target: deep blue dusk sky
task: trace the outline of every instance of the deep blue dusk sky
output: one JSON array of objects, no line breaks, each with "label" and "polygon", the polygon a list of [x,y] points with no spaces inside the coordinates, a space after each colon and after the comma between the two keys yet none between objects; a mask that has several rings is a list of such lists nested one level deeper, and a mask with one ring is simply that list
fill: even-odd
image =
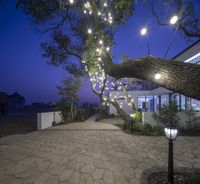
[{"label": "deep blue dusk sky", "polygon": [[[15,5],[17,1],[13,0],[0,7],[0,85],[0,90],[10,94],[17,92],[24,96],[27,104],[34,102],[52,102],[58,100],[58,92],[56,88],[65,77],[66,73],[63,69],[46,64],[44,57],[42,59],[40,45],[41,41],[45,41],[47,37],[37,32],[27,16],[23,14],[21,10],[16,10]],[[147,40],[139,35],[140,30],[148,21],[151,54],[154,55],[163,57],[172,35],[172,27],[161,27],[157,26],[153,17],[147,15],[151,15],[150,11],[142,4],[138,3],[136,6],[136,10],[133,17],[131,17],[125,26],[119,28],[118,32],[116,34],[116,46],[113,50],[116,56],[113,60],[117,61],[123,54],[127,54],[131,57],[139,57],[147,54]],[[187,47],[191,43],[187,43],[179,33],[176,36],[175,41],[168,55],[168,58],[172,57]],[[80,100],[86,102],[95,102],[98,98],[92,94],[89,83],[87,81],[82,89],[81,88]]]}]

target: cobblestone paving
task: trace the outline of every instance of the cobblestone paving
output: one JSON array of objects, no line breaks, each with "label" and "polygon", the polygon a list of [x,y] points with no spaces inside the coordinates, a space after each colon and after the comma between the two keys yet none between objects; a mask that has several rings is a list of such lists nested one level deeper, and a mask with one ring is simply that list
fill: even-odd
[{"label": "cobblestone paving", "polygon": [[[0,184],[137,184],[141,183],[141,179],[145,177],[142,173],[147,170],[153,171],[153,168],[160,168],[166,170],[167,164],[167,152],[168,148],[167,140],[163,137],[132,136],[123,132],[117,128],[105,125],[105,127],[94,123],[90,127],[87,121],[83,130],[83,124],[77,123],[69,125],[56,127],[42,131],[38,131],[25,135],[8,136],[0,139]],[[181,168],[200,168],[200,138],[179,137],[175,142],[174,150],[175,154],[174,158],[175,166],[175,170]],[[102,128],[94,129],[95,125]]]}]

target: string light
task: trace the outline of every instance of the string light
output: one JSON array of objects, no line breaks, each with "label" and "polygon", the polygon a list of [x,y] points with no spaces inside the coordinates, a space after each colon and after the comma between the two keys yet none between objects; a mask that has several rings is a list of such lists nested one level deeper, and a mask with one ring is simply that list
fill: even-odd
[{"label": "string light", "polygon": [[88,2],[86,3],[85,3],[84,7],[85,5],[85,8],[89,9],[91,6],[89,2]]},{"label": "string light", "polygon": [[[109,79],[105,72],[103,68],[104,64],[101,59],[100,55],[102,51],[101,47],[99,47],[95,49],[98,54],[98,56],[96,60],[94,60],[94,67],[95,71],[91,70],[86,64],[85,67],[86,72],[88,72],[92,86],[92,87],[98,94],[102,94],[102,87],[104,87],[103,93],[104,97],[103,99],[104,101],[103,105],[107,105],[108,106],[111,104],[107,102],[109,98],[111,102],[117,102],[122,109],[124,103],[116,101],[117,98],[120,98],[120,94],[122,94],[118,92],[114,95],[110,94],[110,91],[115,89],[112,87],[121,87],[121,83],[120,80],[115,80],[115,82]],[[113,18],[111,12],[103,12],[106,10],[102,9],[104,10],[99,10],[96,15],[97,15],[101,18],[98,20],[102,21],[102,20],[107,22],[108,23],[112,24],[113,22]],[[83,9],[84,14],[88,14],[92,15],[93,11],[91,6],[89,2],[85,2]],[[132,105],[130,102],[131,99],[127,99],[127,97],[123,97],[126,103],[130,106]],[[88,34],[92,34],[94,32],[93,31],[90,26],[90,28],[86,29]],[[96,43],[103,46],[104,42],[103,39],[101,39]],[[103,38],[103,36],[99,35],[95,33],[96,34],[93,34],[95,39],[99,38],[97,37]],[[90,61],[84,60],[82,62],[83,64],[90,63]],[[104,2],[103,7],[107,7],[108,6],[107,2]],[[106,47],[105,49],[106,51],[110,51],[110,47]],[[94,57],[93,53],[91,56],[93,55]]]},{"label": "string light", "polygon": [[103,41],[101,40],[99,40],[99,44],[102,45],[103,43]]},{"label": "string light", "polygon": [[89,28],[88,30],[88,34],[91,34],[92,33],[92,29]]}]

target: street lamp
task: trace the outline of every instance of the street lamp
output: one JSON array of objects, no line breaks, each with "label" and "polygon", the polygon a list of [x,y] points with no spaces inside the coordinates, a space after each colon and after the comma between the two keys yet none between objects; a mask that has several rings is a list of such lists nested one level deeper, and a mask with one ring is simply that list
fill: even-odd
[{"label": "street lamp", "polygon": [[147,41],[148,51],[148,55],[150,55],[150,51],[149,38],[148,31],[147,27],[145,27],[141,29],[140,33],[143,37],[144,36],[146,35],[147,37]]},{"label": "street lamp", "polygon": [[168,159],[168,180],[169,184],[174,184],[174,175],[173,160],[173,140],[175,140],[177,136],[178,131],[175,126],[174,126],[171,124],[169,125],[165,128],[165,134],[167,138],[169,141]]},{"label": "street lamp", "polygon": [[178,16],[177,15],[173,15],[175,16],[171,17],[170,21],[170,25],[171,23],[172,25],[177,23],[178,19]]}]

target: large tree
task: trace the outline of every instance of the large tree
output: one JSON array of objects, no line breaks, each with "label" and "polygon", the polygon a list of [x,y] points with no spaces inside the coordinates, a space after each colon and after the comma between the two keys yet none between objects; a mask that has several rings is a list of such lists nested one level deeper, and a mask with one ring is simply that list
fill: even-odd
[{"label": "large tree", "polygon": [[[135,4],[135,0],[92,0],[88,1],[78,0],[53,0],[49,1],[45,0],[34,0],[30,1],[24,0],[19,0],[17,7],[23,8],[24,12],[30,15],[33,23],[39,25],[40,31],[50,35],[51,40],[41,45],[45,53],[42,55],[48,59],[48,63],[56,65],[63,65],[69,72],[78,76],[88,74],[90,78],[92,89],[102,100],[115,106],[122,116],[124,113],[117,100],[109,97],[109,90],[116,85],[113,81],[113,77],[120,80],[115,81],[125,90],[123,83],[126,77],[152,81],[166,88],[180,93],[193,98],[200,99],[200,65],[191,64],[178,61],[160,58],[153,56],[148,56],[135,59],[129,59],[125,62],[120,64],[115,64],[112,59],[112,54],[111,49],[114,45],[114,33],[120,25],[126,22],[127,18],[131,16],[134,12]],[[169,18],[169,14],[172,9],[179,15],[179,21],[175,26],[176,30],[180,31],[187,37],[199,38],[200,31],[199,28],[199,19],[195,17],[193,5],[191,1],[183,0],[174,0],[166,6],[170,8],[161,8],[166,11],[164,15]],[[146,1],[146,5],[152,9],[153,14],[160,24],[160,17],[156,10],[156,5],[149,1]],[[154,78],[156,74],[159,74],[159,80]],[[129,100],[125,94],[124,98],[129,102]],[[160,1],[162,6],[166,1]]]}]

